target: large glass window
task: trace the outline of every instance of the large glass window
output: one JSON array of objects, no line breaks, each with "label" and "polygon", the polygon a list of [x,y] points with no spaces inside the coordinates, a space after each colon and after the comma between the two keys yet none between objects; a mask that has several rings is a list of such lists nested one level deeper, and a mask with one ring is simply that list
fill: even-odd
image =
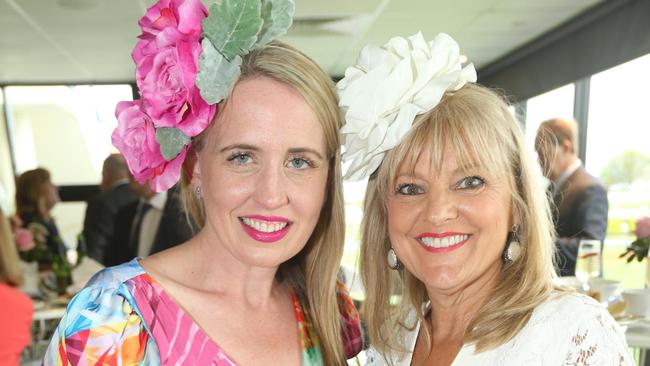
[{"label": "large glass window", "polygon": [[[101,169],[103,161],[109,154],[116,151],[112,145],[110,136],[117,123],[114,113],[116,102],[133,99],[130,85],[78,85],[76,86],[10,86],[5,88],[6,101],[8,108],[8,122],[12,136],[14,154],[17,174],[40,166],[51,172],[54,184],[60,185],[98,184],[101,178]],[[70,246],[74,246],[77,234],[81,231],[85,206],[83,202],[58,203],[52,213],[56,220],[65,243]]]},{"label": "large glass window", "polygon": [[637,218],[650,215],[650,105],[648,99],[647,87],[650,83],[650,54],[642,57],[592,76],[591,83],[589,109],[589,119],[586,149],[586,169],[592,174],[600,178],[607,187],[610,208],[609,212],[608,227],[604,250],[604,272],[606,277],[622,280],[626,287],[644,287],[646,264],[635,262],[629,264],[617,257],[634,238],[633,229]]},{"label": "large glass window", "polygon": [[14,175],[10,155],[10,151],[4,112],[4,100],[3,95],[0,91],[0,209],[7,215],[13,213],[14,209]]},{"label": "large glass window", "polygon": [[342,267],[345,272],[346,278],[350,293],[353,299],[360,300],[364,298],[362,285],[358,270],[358,260],[360,251],[361,227],[361,223],[363,216],[363,208],[365,192],[367,184],[367,180],[363,180],[358,182],[348,182],[344,183],[345,217],[346,228],[345,235],[345,247],[342,262]]},{"label": "large glass window", "polygon": [[533,148],[536,133],[540,124],[546,120],[553,118],[573,119],[574,98],[575,88],[574,84],[569,84],[529,99],[526,104],[526,115],[525,132],[527,145]]}]

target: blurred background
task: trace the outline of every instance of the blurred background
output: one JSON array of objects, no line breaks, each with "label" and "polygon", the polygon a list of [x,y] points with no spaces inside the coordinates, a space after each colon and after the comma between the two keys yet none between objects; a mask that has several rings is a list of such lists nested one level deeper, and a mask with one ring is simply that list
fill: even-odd
[{"label": "blurred background", "polygon": [[[581,132],[580,156],[588,172],[601,179],[609,191],[609,223],[604,249],[604,276],[623,281],[625,287],[642,287],[645,283],[645,263],[627,263],[617,257],[632,240],[635,219],[650,215],[650,82],[650,0],[392,0],[296,0],[296,15],[293,27],[282,39],[309,54],[337,81],[355,60],[361,47],[369,43],[384,45],[393,35],[408,36],[420,31],[430,40],[439,32],[449,33],[462,47],[461,53],[478,68],[479,83],[503,90],[512,103],[512,110],[524,126],[531,151],[537,126],[547,118],[576,118]],[[109,136],[117,124],[114,114],[115,103],[137,97],[134,87],[134,64],[129,56],[139,33],[137,22],[154,0],[0,0],[0,202],[4,212],[14,213],[15,175],[39,166],[48,169],[63,201],[52,211],[66,244],[73,246],[82,229],[85,200],[97,192],[103,159],[115,150]],[[347,234],[344,264],[352,274],[356,268],[364,182],[346,184]]]}]

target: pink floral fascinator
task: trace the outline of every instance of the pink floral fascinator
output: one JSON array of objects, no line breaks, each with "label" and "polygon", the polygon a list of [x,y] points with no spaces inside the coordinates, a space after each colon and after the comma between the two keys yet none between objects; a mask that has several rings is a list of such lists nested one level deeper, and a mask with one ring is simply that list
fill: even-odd
[{"label": "pink floral fascinator", "polygon": [[292,24],[294,5],[293,0],[223,0],[210,6],[209,12],[200,0],[160,0],[149,9],[139,22],[142,32],[132,54],[136,67],[136,82],[141,96],[140,100],[119,102],[115,110],[118,124],[112,135],[112,143],[124,156],[135,179],[142,183],[149,180],[151,188],[157,191],[165,191],[178,182],[182,164],[190,147],[191,139],[205,130],[217,113],[218,105],[230,92],[239,75],[243,56],[286,32]]},{"label": "pink floral fascinator", "polygon": [[351,161],[345,174],[346,179],[352,181],[365,179],[371,175],[380,165],[386,152],[397,146],[408,133],[417,115],[430,111],[439,103],[446,92],[458,90],[468,82],[476,82],[477,76],[473,64],[462,66],[460,47],[448,34],[441,33],[428,43],[420,32],[407,38],[395,37],[382,47],[371,45],[365,47],[361,50],[357,64],[346,69],[344,78],[337,84],[340,100],[339,104],[345,116],[345,124],[342,128],[341,132],[345,139],[343,161],[347,163]]}]

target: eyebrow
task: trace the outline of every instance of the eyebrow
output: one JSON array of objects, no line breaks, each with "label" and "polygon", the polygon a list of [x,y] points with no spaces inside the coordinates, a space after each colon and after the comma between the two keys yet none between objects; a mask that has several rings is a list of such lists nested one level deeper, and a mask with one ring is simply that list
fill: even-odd
[{"label": "eyebrow", "polygon": [[[259,147],[252,145],[246,144],[242,144],[236,143],[238,144],[232,144],[225,147],[219,150],[220,153],[236,149],[256,151],[257,152],[261,150]],[[299,147],[295,148],[291,148],[287,151],[291,154],[308,153],[314,154],[318,158],[322,160],[323,158],[322,154],[315,150],[307,147]]]}]

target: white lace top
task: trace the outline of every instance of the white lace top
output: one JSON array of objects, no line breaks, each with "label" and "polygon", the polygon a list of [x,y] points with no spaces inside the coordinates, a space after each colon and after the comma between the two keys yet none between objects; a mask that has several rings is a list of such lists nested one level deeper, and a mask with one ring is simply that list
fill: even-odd
[{"label": "white lace top", "polygon": [[[476,354],[472,345],[466,345],[462,347],[451,366],[505,366],[520,365],[597,366],[634,365],[633,359],[629,352],[623,331],[603,306],[591,298],[581,294],[574,293],[561,295],[555,294],[535,309],[529,321],[514,338],[497,348]],[[375,366],[386,365],[405,366],[411,364],[412,351],[415,345],[419,328],[419,323],[414,331],[405,333],[406,344],[411,351],[405,354],[389,354],[385,356],[393,362],[388,363],[385,358],[372,347],[368,350],[366,365]]]}]

